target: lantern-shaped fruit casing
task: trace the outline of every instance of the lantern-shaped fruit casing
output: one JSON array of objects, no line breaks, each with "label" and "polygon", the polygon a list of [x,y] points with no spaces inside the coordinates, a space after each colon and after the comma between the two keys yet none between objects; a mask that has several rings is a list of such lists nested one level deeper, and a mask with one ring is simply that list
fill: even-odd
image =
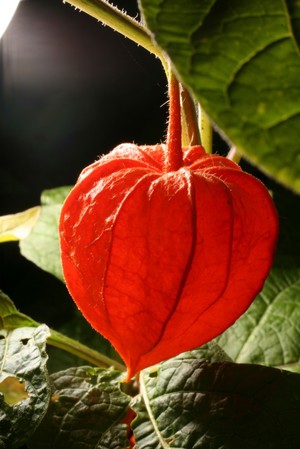
[{"label": "lantern-shaped fruit casing", "polygon": [[68,289],[81,312],[94,328],[109,340],[120,354],[128,368],[127,380],[141,369],[206,343],[227,329],[249,306],[263,286],[272,264],[278,231],[277,213],[266,187],[256,178],[242,171],[238,165],[226,158],[216,155],[207,155],[200,146],[183,149],[183,165],[178,171],[165,172],[167,152],[166,145],[144,146],[139,147],[133,144],[122,144],[83,171],[63,206],[60,223],[62,265]]}]

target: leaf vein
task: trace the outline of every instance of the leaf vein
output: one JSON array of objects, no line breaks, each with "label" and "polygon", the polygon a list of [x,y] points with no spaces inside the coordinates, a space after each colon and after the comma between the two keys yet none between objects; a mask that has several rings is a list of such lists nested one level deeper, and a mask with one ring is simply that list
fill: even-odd
[{"label": "leaf vein", "polygon": [[[263,322],[267,319],[268,315],[272,312],[272,310],[275,306],[275,304],[285,292],[299,284],[300,286],[300,280],[296,280],[277,293],[271,303],[267,304],[266,305],[265,310],[260,317],[255,326],[249,334],[243,345],[241,347],[238,353],[235,358],[235,362],[239,362],[240,356],[249,342],[253,339],[255,335],[259,330]],[[265,298],[263,293],[262,292],[258,295],[266,302],[266,298]]]},{"label": "leaf vein", "polygon": [[237,77],[239,72],[248,64],[269,47],[271,47],[275,44],[277,44],[282,41],[284,41],[290,38],[289,34],[284,34],[270,42],[266,43],[262,46],[258,48],[255,48],[255,50],[249,54],[248,54],[246,58],[242,59],[233,72],[231,78],[228,83],[225,87],[225,94],[228,100],[231,108],[229,91],[231,87],[234,83]]}]

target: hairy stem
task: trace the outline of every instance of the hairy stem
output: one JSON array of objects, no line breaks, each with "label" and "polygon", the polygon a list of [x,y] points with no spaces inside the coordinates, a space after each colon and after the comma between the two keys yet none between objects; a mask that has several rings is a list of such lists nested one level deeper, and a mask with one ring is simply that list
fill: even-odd
[{"label": "hairy stem", "polygon": [[145,27],[140,23],[104,0],[65,0],[64,3],[66,2],[90,15],[133,41],[158,57],[161,61],[164,68],[167,74],[167,64],[164,56],[162,52],[152,40]]},{"label": "hairy stem", "polygon": [[182,165],[183,157],[182,153],[181,134],[181,116],[180,93],[179,84],[172,70],[170,68],[169,77],[169,120],[167,138],[167,153],[166,170],[167,172],[174,171],[178,170]]},{"label": "hairy stem", "polygon": [[47,341],[48,344],[54,347],[61,349],[74,355],[98,367],[110,367],[112,366],[121,371],[125,371],[126,369],[124,365],[117,361],[113,360],[106,356],[60,333],[56,331],[51,329],[51,334]]}]

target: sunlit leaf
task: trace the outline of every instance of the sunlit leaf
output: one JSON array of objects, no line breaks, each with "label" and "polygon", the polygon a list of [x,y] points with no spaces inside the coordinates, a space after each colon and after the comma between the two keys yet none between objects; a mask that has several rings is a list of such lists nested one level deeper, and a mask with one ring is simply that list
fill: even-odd
[{"label": "sunlit leaf", "polygon": [[19,448],[35,430],[46,412],[50,395],[50,390],[48,387],[48,382],[46,366],[47,356],[45,350],[46,340],[50,333],[46,325],[42,325],[36,328],[30,327],[24,327],[12,330],[8,330],[3,328],[0,331],[0,448]]},{"label": "sunlit leaf", "polygon": [[295,1],[287,1],[288,9],[284,3],[277,0],[250,1],[244,0],[140,0],[146,21],[156,41],[169,55],[181,79],[190,88],[205,110],[217,126],[242,153],[268,173],[291,188],[300,191],[300,152],[299,139],[300,117],[300,63],[299,40],[299,3]]},{"label": "sunlit leaf", "polygon": [[71,186],[63,186],[57,188],[44,190],[41,195],[41,204],[44,206],[57,205],[61,205],[64,201],[69,192],[70,192]]},{"label": "sunlit leaf", "polygon": [[61,267],[59,243],[58,238],[58,222],[63,201],[70,189],[70,187],[62,187],[51,190],[48,190],[42,193],[41,200],[41,208],[39,218],[29,235],[25,239],[20,242],[21,254],[44,270],[52,274],[62,281],[64,280]]},{"label": "sunlit leaf", "polygon": [[4,242],[17,240],[21,240],[27,237],[30,233],[35,224],[38,219],[40,212],[40,207],[35,207],[19,213],[2,216],[0,218],[0,243]]},{"label": "sunlit leaf", "polygon": [[239,320],[217,339],[222,348],[238,363],[256,363],[271,366],[279,366],[294,369],[300,368],[300,268],[281,265],[272,270],[263,290],[245,314]]}]

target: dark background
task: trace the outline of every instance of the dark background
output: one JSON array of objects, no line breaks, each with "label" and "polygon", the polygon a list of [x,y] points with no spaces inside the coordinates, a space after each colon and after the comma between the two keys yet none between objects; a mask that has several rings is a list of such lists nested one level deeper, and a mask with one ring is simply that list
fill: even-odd
[{"label": "dark background", "polygon": [[[165,135],[166,109],[166,80],[159,60],[129,40],[85,14],[58,0],[23,0],[0,43],[0,215],[22,211],[40,203],[40,194],[42,190],[74,183],[83,168],[121,142],[134,142],[140,144],[150,144],[162,141]],[[48,325],[57,327],[64,321],[66,313],[71,313],[73,305],[63,284],[20,256],[17,242],[0,244],[0,289],[10,296],[23,313],[27,313],[39,321],[46,321]],[[135,17],[138,11],[136,1],[113,2]]]}]

